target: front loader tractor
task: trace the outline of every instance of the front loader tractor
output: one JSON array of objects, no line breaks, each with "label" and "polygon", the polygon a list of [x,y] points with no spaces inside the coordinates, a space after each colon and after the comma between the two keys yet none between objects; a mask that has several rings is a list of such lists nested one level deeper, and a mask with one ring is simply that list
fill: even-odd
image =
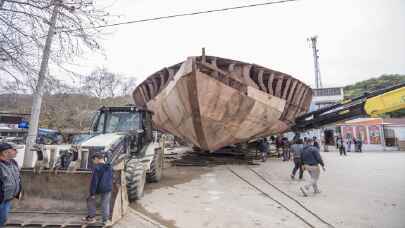
[{"label": "front loader tractor", "polygon": [[15,202],[7,225],[14,227],[84,227],[83,223],[79,220],[86,215],[86,200],[89,194],[89,188],[92,166],[91,157],[96,153],[104,153],[106,162],[112,165],[114,172],[114,185],[111,203],[111,218],[113,223],[117,221],[126,213],[129,203],[142,197],[145,182],[158,182],[162,176],[164,148],[164,137],[159,137],[158,132],[152,130],[152,115],[150,111],[132,106],[123,106],[121,107],[101,107],[93,118],[91,129],[85,140],[67,150],[56,151],[51,149],[47,150],[40,146],[34,147],[33,151],[37,160],[33,162],[32,167],[21,169],[22,184],[24,192],[21,200]]}]

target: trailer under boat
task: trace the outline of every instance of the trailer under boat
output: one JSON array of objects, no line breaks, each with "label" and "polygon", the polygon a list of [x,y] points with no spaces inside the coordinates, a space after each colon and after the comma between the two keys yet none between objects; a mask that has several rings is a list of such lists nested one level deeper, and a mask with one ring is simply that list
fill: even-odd
[{"label": "trailer under boat", "polygon": [[295,117],[307,112],[312,98],[312,91],[310,87],[289,75],[257,65],[218,57],[201,55],[197,57],[190,57],[185,61],[163,69],[150,76],[133,91],[133,98],[136,105],[146,107],[154,112],[153,121],[156,127],[171,133],[192,143],[203,150],[213,151],[231,144],[243,143],[253,139],[284,132],[293,124]]}]

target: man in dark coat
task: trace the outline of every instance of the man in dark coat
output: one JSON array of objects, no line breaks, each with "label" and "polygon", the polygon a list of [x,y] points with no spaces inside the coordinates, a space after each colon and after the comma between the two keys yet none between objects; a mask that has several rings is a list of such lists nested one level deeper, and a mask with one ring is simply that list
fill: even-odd
[{"label": "man in dark coat", "polygon": [[111,194],[113,186],[113,173],[111,165],[105,163],[105,155],[101,153],[97,153],[92,157],[94,165],[90,186],[90,193],[88,199],[87,198],[88,216],[84,218],[83,217],[83,221],[90,223],[95,223],[96,207],[96,195],[100,195],[101,199],[102,221],[105,226],[111,226],[110,215]]},{"label": "man in dark coat", "polygon": [[15,198],[19,198],[22,189],[20,175],[18,165],[14,159],[17,154],[17,148],[14,144],[4,143],[0,143],[0,227],[4,226],[7,220],[8,214],[11,208],[11,201]]},{"label": "man in dark coat", "polygon": [[307,191],[308,191],[310,187],[312,187],[315,194],[320,193],[317,183],[320,175],[320,167],[318,166],[322,166],[322,168],[325,172],[325,166],[323,160],[321,156],[318,148],[311,145],[305,145],[301,154],[301,160],[304,166],[304,169],[307,170],[311,178],[310,178],[309,182],[302,187],[300,189],[304,196],[307,196]]}]

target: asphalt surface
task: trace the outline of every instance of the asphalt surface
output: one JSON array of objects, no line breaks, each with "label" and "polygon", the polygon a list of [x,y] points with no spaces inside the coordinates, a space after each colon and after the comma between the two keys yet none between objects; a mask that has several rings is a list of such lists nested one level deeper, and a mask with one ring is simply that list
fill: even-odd
[{"label": "asphalt surface", "polygon": [[[211,167],[172,167],[166,168],[163,180],[159,183],[147,185],[144,198],[131,206],[138,212],[167,227],[187,228],[192,227],[224,227],[228,228],[251,227],[329,227],[370,227],[384,227],[401,228],[405,227],[405,152],[385,152],[349,153],[347,157],[340,157],[336,152],[322,153],[326,166],[326,172],[322,172],[319,183],[321,193],[316,195],[311,194],[307,197],[303,197],[299,190],[305,181],[291,180],[290,175],[293,164],[272,158],[259,165],[219,165]],[[309,179],[309,175],[305,172],[304,179]]]}]

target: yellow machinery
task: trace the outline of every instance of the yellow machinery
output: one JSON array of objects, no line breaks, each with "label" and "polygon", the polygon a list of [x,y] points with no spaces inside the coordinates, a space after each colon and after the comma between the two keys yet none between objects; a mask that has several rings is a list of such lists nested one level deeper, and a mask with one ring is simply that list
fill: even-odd
[{"label": "yellow machinery", "polygon": [[311,112],[305,114],[296,118],[295,123],[291,128],[294,132],[302,131],[313,128],[317,128],[327,124],[362,116],[374,116],[385,113],[400,110],[405,108],[405,83],[366,93],[361,96],[352,99],[348,99],[336,104]]},{"label": "yellow machinery", "polygon": [[371,116],[375,116],[381,114],[398,110],[405,109],[405,87],[403,86],[401,87],[374,97],[372,97],[366,100],[364,108],[367,114]]}]

